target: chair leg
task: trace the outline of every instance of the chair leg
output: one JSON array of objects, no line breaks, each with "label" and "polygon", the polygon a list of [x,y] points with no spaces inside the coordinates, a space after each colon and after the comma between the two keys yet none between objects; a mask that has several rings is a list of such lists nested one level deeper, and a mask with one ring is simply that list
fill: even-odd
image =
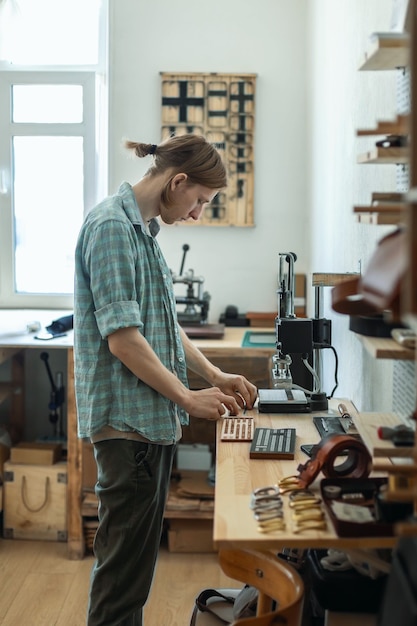
[{"label": "chair leg", "polygon": [[257,616],[262,615],[271,611],[272,611],[272,604],[273,600],[267,595],[259,591],[258,590],[257,610],[256,614]]}]

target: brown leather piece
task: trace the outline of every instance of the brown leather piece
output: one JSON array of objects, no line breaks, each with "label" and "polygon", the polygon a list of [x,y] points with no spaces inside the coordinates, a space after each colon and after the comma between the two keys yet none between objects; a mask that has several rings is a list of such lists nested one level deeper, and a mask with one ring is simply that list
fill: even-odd
[{"label": "brown leather piece", "polygon": [[[305,488],[312,483],[321,470],[326,478],[365,478],[369,476],[372,466],[372,459],[366,447],[359,439],[346,435],[335,435],[323,438],[315,448],[314,456],[304,465],[298,465],[299,474],[298,479],[301,488]],[[335,461],[342,456],[346,456],[346,460],[343,463],[338,465]]]},{"label": "brown leather piece", "polygon": [[332,308],[342,314],[367,316],[386,311],[391,311],[394,317],[399,316],[401,285],[407,269],[407,235],[404,229],[400,228],[381,239],[363,275],[343,282],[335,286],[332,290]]}]

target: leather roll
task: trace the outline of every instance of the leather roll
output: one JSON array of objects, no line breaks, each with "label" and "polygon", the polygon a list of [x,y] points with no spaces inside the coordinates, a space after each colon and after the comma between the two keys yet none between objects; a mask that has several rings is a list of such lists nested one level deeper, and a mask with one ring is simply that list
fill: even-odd
[{"label": "leather roll", "polygon": [[[372,459],[366,447],[359,439],[346,435],[331,435],[323,438],[319,444],[313,450],[313,456],[306,464],[298,466],[300,487],[304,488],[311,484],[321,471],[326,478],[357,478],[359,479],[368,477],[372,468]],[[345,462],[337,464],[337,459],[341,456],[346,456]]]}]

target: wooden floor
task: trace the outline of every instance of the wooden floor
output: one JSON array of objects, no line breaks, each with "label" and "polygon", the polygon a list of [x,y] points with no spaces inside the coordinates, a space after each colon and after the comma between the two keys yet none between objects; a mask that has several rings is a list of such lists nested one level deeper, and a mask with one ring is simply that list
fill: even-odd
[{"label": "wooden floor", "polygon": [[[67,560],[65,543],[9,540],[0,539],[0,625],[5,626],[84,626],[86,622],[86,611],[90,573],[94,557],[89,556],[79,561]],[[161,547],[152,592],[145,610],[145,626],[188,626],[191,612],[196,595],[205,587],[238,587],[239,583],[230,580],[220,571],[216,554],[197,554],[169,553],[165,547]]]}]

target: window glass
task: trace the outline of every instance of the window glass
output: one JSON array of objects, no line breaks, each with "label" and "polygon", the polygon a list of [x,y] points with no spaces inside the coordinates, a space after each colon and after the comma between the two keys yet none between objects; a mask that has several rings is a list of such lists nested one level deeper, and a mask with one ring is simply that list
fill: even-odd
[{"label": "window glass", "polygon": [[12,89],[13,107],[12,105],[13,117],[13,122],[18,123],[78,123],[82,122],[83,116],[83,91],[81,85],[13,85]]},{"label": "window glass", "polygon": [[14,64],[31,65],[61,65],[98,64],[99,43],[98,18],[101,3],[99,0],[33,0],[0,0],[0,59]]},{"label": "window glass", "polygon": [[[42,136],[34,137],[14,136],[14,186],[15,288],[18,293],[61,294],[68,294],[73,292],[74,252],[77,237],[83,218],[83,137]],[[34,167],[38,163],[42,163],[42,169]]]}]

